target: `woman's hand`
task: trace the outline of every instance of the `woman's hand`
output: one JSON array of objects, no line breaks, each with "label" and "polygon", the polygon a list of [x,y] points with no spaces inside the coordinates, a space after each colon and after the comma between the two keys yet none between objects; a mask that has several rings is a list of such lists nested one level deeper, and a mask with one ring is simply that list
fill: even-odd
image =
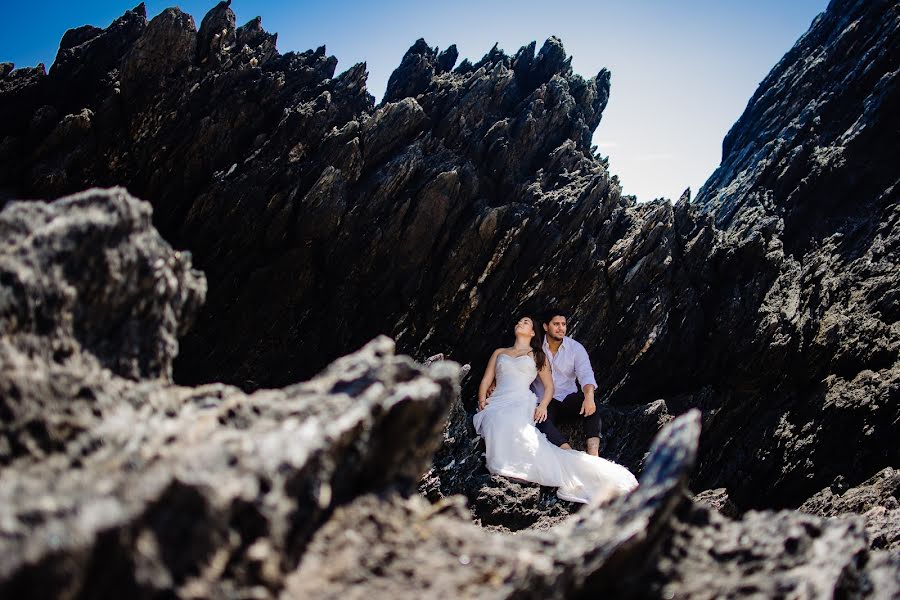
[{"label": "woman's hand", "polygon": [[484,410],[488,403],[488,399],[486,398],[479,398],[478,404],[478,408],[479,412],[483,410]]},{"label": "woman's hand", "polygon": [[535,409],[534,415],[534,419],[535,423],[540,423],[544,422],[547,418],[547,409],[545,405],[539,404]]}]

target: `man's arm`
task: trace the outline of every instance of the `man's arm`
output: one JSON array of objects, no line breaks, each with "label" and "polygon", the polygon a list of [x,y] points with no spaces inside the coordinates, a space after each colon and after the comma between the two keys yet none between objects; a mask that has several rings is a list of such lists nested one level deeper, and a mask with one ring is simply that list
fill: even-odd
[{"label": "man's arm", "polygon": [[596,412],[596,407],[594,393],[597,386],[594,374],[587,351],[580,343],[576,348],[574,365],[576,376],[581,385],[584,396],[584,401],[580,413],[585,416],[589,416]]}]

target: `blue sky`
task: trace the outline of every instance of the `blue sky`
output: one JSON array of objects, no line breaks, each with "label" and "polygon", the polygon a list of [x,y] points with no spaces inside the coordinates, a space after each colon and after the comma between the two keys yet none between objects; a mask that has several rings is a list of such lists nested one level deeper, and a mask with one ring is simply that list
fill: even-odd
[{"label": "blue sky", "polygon": [[[610,159],[610,170],[619,176],[625,192],[646,201],[661,195],[676,200],[686,186],[695,192],[720,162],[722,139],[742,111],[761,80],[827,5],[827,0],[722,0],[542,1],[499,2],[488,0],[431,3],[407,0],[310,2],[278,0],[264,1],[233,0],[232,6],[241,25],[259,14],[267,31],[279,33],[279,51],[301,51],[323,45],[339,60],[338,72],[364,60],[369,68],[369,91],[380,100],[389,75],[418,36],[442,49],[455,42],[462,58],[479,59],[496,41],[508,54],[535,39],[539,45],[552,34],[561,38],[576,72],[591,77],[604,66],[612,71],[611,98],[593,140]],[[60,38],[67,29],[88,23],[103,27],[138,2],[49,0],[8,3],[0,20],[0,61],[10,61],[21,67],[52,63]],[[172,4],[193,15],[197,26],[214,1],[163,2],[152,0],[146,3],[149,18]]]}]

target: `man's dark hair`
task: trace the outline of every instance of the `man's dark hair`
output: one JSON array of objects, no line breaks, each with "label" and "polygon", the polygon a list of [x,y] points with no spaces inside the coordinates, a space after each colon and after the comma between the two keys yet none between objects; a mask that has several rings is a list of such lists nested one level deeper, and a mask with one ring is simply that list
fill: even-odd
[{"label": "man's dark hair", "polygon": [[561,316],[565,318],[568,323],[569,319],[569,312],[559,307],[555,306],[551,306],[546,309],[543,316],[542,321],[543,324],[548,325],[553,318],[557,316]]}]

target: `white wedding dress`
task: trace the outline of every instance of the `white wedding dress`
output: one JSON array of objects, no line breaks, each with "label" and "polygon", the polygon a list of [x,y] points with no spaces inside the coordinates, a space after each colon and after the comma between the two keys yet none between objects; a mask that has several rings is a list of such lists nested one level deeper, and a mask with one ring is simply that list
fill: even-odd
[{"label": "white wedding dress", "polygon": [[527,355],[517,357],[501,354],[496,361],[496,388],[485,408],[474,416],[475,430],[485,439],[487,467],[491,473],[557,487],[558,498],[583,503],[598,502],[634,489],[638,484],[633,474],[626,468],[613,462],[578,451],[562,449],[554,445],[534,425],[534,413],[538,398],[529,388],[537,373],[534,357]]}]

